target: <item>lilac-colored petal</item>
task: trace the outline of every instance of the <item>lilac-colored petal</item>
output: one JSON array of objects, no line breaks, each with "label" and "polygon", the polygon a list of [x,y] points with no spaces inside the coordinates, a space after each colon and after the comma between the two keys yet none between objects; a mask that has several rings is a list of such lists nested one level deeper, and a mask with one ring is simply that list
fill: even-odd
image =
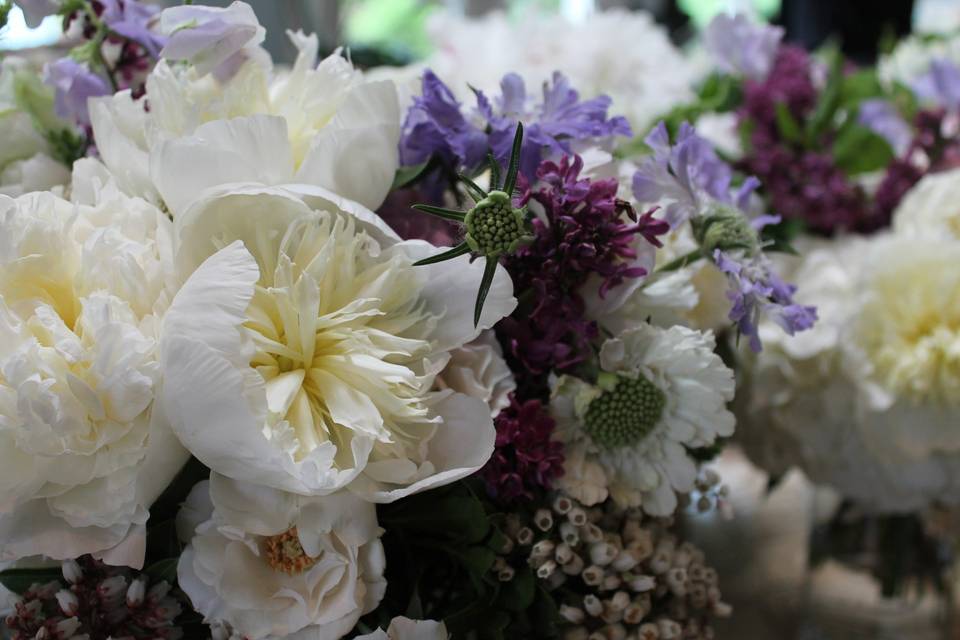
[{"label": "lilac-colored petal", "polygon": [[882,99],[871,99],[863,102],[860,106],[858,119],[859,123],[885,139],[898,157],[903,156],[909,147],[913,137],[913,132],[910,126],[889,101]]},{"label": "lilac-colored petal", "polygon": [[161,34],[153,32],[150,28],[150,23],[159,11],[159,8],[133,0],[100,0],[103,7],[102,19],[112,31],[141,45],[155,58],[159,55],[159,51],[165,45],[167,38]]},{"label": "lilac-colored petal", "polygon": [[748,176],[734,195],[734,202],[739,209],[746,212],[749,208],[750,198],[756,189],[761,186],[760,180],[754,176]]},{"label": "lilac-colored petal", "polygon": [[160,54],[167,59],[188,61],[195,66],[198,73],[204,75],[230,60],[244,48],[258,45],[265,39],[265,30],[259,23],[251,7],[243,2],[235,2],[226,8],[220,8],[190,5],[167,8],[161,14],[161,30],[170,37]]},{"label": "lilac-colored petal", "polygon": [[704,45],[722,71],[740,74],[756,80],[762,80],[770,73],[784,30],[779,27],[754,23],[744,14],[730,15],[722,13],[714,18],[708,26],[704,34]]},{"label": "lilac-colored petal", "polygon": [[771,225],[779,224],[782,220],[780,215],[764,214],[752,219],[750,223],[752,228],[759,231],[765,227]]},{"label": "lilac-colored petal", "polygon": [[106,78],[94,73],[85,65],[79,63],[71,58],[65,57],[44,66],[44,82],[55,88],[55,109],[58,116],[86,125],[90,124],[87,102],[89,98],[112,93],[112,89]]},{"label": "lilac-colored petal", "polygon": [[501,112],[504,116],[517,118],[525,114],[526,110],[526,93],[525,84],[522,78],[516,73],[508,73],[502,79],[500,84],[501,90],[501,98],[499,104]]}]

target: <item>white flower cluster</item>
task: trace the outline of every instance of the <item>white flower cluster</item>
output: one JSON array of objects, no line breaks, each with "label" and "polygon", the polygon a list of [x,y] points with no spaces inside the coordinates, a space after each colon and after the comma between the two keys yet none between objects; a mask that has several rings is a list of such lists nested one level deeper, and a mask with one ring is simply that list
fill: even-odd
[{"label": "white flower cluster", "polygon": [[750,369],[743,399],[743,428],[748,444],[765,466],[781,469],[789,464],[799,464],[813,479],[830,485],[865,508],[880,512],[911,511],[938,501],[955,503],[960,497],[960,435],[955,426],[960,399],[960,275],[956,267],[960,260],[960,170],[926,176],[905,196],[894,215],[893,231],[869,237],[814,242],[793,266],[802,301],[817,306],[821,321],[810,331],[794,337],[780,335],[770,327],[762,327],[765,349]]}]

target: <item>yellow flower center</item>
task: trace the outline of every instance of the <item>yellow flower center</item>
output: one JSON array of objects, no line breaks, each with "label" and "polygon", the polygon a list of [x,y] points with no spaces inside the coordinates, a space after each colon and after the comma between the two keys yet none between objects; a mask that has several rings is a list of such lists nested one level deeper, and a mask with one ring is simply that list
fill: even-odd
[{"label": "yellow flower center", "polygon": [[299,540],[297,528],[294,527],[283,533],[265,538],[263,542],[263,546],[265,557],[269,565],[276,571],[292,575],[298,575],[312,567],[318,562],[319,558],[310,557],[303,548]]}]

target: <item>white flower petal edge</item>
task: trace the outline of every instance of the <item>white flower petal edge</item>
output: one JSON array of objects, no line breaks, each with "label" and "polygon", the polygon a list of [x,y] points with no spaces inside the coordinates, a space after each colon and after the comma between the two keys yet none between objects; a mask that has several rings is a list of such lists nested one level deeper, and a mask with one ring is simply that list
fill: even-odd
[{"label": "white flower petal edge", "polygon": [[490,408],[491,416],[495,418],[503,409],[510,405],[510,395],[517,387],[509,367],[503,357],[502,349],[491,329],[472,342],[452,351],[450,361],[438,379],[438,385],[485,401]]},{"label": "white flower petal edge", "polygon": [[195,513],[190,517],[200,521],[178,563],[178,582],[207,622],[230,627],[234,632],[251,640],[340,638],[349,633],[361,616],[377,607],[387,587],[383,575],[385,560],[374,506],[345,491],[321,498],[304,497],[234,480],[213,473],[210,480],[196,485],[186,503]]},{"label": "white flower petal edge", "polygon": [[[328,494],[346,486],[370,500],[388,501],[466,476],[482,466],[492,453],[495,431],[487,404],[481,399],[434,389],[436,377],[448,362],[451,351],[469,342],[515,307],[511,282],[503,269],[496,275],[478,328],[472,326],[473,297],[484,267],[468,260],[413,268],[414,261],[437,250],[423,242],[397,242],[350,214],[334,209],[313,210],[289,191],[237,186],[235,191],[198,202],[178,220],[178,265],[182,274],[192,274],[175,299],[165,319],[160,356],[166,376],[164,399],[173,427],[188,448],[207,465],[224,475],[306,495]],[[310,201],[329,203],[318,195]]]},{"label": "white flower petal edge", "polygon": [[[604,441],[599,432],[591,433],[588,415],[592,403],[609,393],[617,393],[606,387],[598,387],[571,376],[563,376],[552,381],[551,412],[557,422],[557,437],[567,443],[570,454],[558,485],[589,505],[601,502],[607,495],[624,507],[641,507],[651,515],[664,516],[673,512],[677,504],[676,492],[690,492],[696,477],[696,465],[685,449],[708,446],[717,438],[732,435],[735,424],[734,416],[725,408],[735,392],[733,374],[714,352],[714,338],[711,332],[702,333],[678,325],[665,329],[650,325],[642,325],[628,330],[604,343],[600,352],[601,376],[617,376],[619,386],[624,379],[645,381],[644,402],[658,395],[662,407],[647,415],[649,423],[628,425],[635,435],[615,445]],[[637,415],[650,406],[637,404],[637,396],[633,396],[628,414]],[[623,433],[614,424],[606,434],[619,437]],[[605,429],[609,426],[601,423],[593,429]]]},{"label": "white flower petal edge", "polygon": [[404,617],[396,617],[391,622],[388,628],[385,632],[381,629],[369,634],[358,636],[355,640],[447,640],[449,636],[444,623],[431,620],[414,620]]},{"label": "white flower petal edge", "polygon": [[168,220],[149,203],[123,196],[113,182],[90,187],[91,205],[74,205],[45,192],[14,199],[0,197],[0,440],[0,491],[0,559],[13,559],[40,554],[61,560],[91,553],[113,564],[142,565],[147,509],[185,462],[187,454],[169,429],[162,410],[153,402],[160,381],[156,350],[157,318],[167,303],[171,273]]},{"label": "white flower petal edge", "polygon": [[945,238],[960,240],[960,169],[954,169],[940,173],[933,173],[924,177],[906,193],[893,214],[893,226],[895,233],[906,236],[941,240]]}]

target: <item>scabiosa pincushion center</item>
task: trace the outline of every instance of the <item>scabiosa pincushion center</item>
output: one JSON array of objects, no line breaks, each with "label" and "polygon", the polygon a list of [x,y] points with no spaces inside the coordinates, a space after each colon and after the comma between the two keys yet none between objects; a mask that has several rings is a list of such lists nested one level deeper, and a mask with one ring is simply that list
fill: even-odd
[{"label": "scabiosa pincushion center", "polygon": [[595,443],[604,447],[612,448],[634,444],[646,437],[654,428],[662,415],[666,400],[665,394],[641,374],[636,379],[623,375],[601,374],[600,387],[609,387],[599,396],[590,402],[585,417],[585,429]]},{"label": "scabiosa pincushion center", "polygon": [[691,219],[695,236],[705,255],[712,254],[714,250],[719,249],[725,251],[740,250],[745,251],[749,256],[755,254],[759,249],[758,233],[747,218],[738,210],[723,204],[717,204],[709,214],[701,218],[695,218]]},{"label": "scabiosa pincushion center", "polygon": [[510,196],[502,191],[492,191],[469,211],[465,217],[466,241],[473,251],[486,256],[495,256],[513,252],[530,237],[526,227],[524,209],[513,208]]}]

